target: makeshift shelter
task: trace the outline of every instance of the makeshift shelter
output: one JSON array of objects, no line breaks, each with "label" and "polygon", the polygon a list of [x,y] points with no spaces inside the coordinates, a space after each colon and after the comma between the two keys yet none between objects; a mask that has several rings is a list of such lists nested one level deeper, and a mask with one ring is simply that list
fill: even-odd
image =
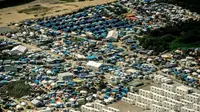
[{"label": "makeshift shelter", "polygon": [[35,106],[38,107],[42,106],[41,105],[41,101],[35,99],[30,102]]},{"label": "makeshift shelter", "polygon": [[25,47],[21,45],[15,47],[9,52],[14,55],[24,54],[28,49]]},{"label": "makeshift shelter", "polygon": [[94,60],[98,58],[94,55],[90,56],[87,56],[86,59],[89,60]]},{"label": "makeshift shelter", "polygon": [[105,38],[109,41],[117,41],[118,39],[118,32],[115,30],[111,30],[113,31],[109,31],[107,37]]},{"label": "makeshift shelter", "polygon": [[75,74],[68,72],[64,72],[66,73],[59,73],[58,75],[58,79],[61,81],[67,81],[72,80],[72,79],[74,75]]},{"label": "makeshift shelter", "polygon": [[90,68],[90,67],[96,69],[98,69],[104,64],[100,63],[94,61],[90,61],[85,65]]},{"label": "makeshift shelter", "polygon": [[85,59],[85,56],[80,54],[75,54],[75,58],[80,59],[80,60]]},{"label": "makeshift shelter", "polygon": [[8,72],[9,71],[13,72],[17,72],[18,71],[16,66],[6,65],[4,66],[4,70]]},{"label": "makeshift shelter", "polygon": [[172,55],[170,54],[165,54],[161,55],[162,58],[167,59],[171,59],[172,57]]}]

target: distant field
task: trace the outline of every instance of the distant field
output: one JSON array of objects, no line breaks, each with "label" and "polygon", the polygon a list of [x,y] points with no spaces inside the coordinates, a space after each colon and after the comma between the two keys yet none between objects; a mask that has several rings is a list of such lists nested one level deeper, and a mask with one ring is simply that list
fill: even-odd
[{"label": "distant field", "polygon": [[0,8],[3,8],[13,6],[22,4],[34,1],[35,0],[0,0]]},{"label": "distant field", "polygon": [[[36,0],[0,0],[0,8],[6,8],[7,7],[19,5],[27,3],[34,1]],[[61,0],[59,1],[68,2],[75,2],[88,1],[94,1],[92,0]],[[43,0],[39,0],[41,1]]]}]

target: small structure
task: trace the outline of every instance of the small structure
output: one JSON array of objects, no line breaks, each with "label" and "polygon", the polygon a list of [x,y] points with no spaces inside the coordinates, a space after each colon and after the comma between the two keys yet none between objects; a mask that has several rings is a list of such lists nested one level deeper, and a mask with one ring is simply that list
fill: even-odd
[{"label": "small structure", "polygon": [[7,73],[9,71],[13,72],[17,72],[18,71],[16,66],[6,65],[5,64],[4,69]]},{"label": "small structure", "polygon": [[118,32],[115,30],[111,30],[113,31],[109,31],[108,34],[106,38],[107,41],[117,41],[118,39]]},{"label": "small structure", "polygon": [[42,106],[41,105],[41,101],[35,99],[30,102],[35,106],[38,107]]},{"label": "small structure", "polygon": [[10,65],[12,61],[10,60],[4,60],[2,64],[5,65]]},{"label": "small structure", "polygon": [[17,55],[24,54],[28,49],[25,47],[21,45],[19,45],[15,47],[9,52],[13,55]]},{"label": "small structure", "polygon": [[94,61],[90,61],[85,65],[90,68],[91,67],[95,69],[99,69],[103,64],[102,63],[98,63]]},{"label": "small structure", "polygon": [[191,88],[184,86],[180,86],[176,87],[176,93],[184,96],[184,95],[189,94],[193,92],[192,88]]},{"label": "small structure", "polygon": [[171,59],[172,57],[172,55],[170,54],[165,54],[161,55],[162,58],[167,59]]},{"label": "small structure", "polygon": [[72,79],[74,75],[75,74],[68,72],[64,72],[66,73],[59,73],[58,76],[59,81],[67,81],[72,80]]},{"label": "small structure", "polygon": [[84,55],[79,54],[75,54],[75,56],[74,56],[76,59],[83,60],[86,58]]}]

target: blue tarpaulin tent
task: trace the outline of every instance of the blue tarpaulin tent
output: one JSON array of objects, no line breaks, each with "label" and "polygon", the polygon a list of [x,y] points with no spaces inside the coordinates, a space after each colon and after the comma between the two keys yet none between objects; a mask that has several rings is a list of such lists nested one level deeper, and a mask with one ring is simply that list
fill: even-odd
[{"label": "blue tarpaulin tent", "polygon": [[151,2],[153,0],[144,0],[144,2]]},{"label": "blue tarpaulin tent", "polygon": [[91,56],[87,56],[86,59],[88,60],[92,60],[97,59],[97,57],[93,55]]}]

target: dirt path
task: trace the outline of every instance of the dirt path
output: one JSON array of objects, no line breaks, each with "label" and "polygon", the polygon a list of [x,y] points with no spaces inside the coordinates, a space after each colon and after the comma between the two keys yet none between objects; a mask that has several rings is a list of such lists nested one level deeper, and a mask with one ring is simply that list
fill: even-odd
[{"label": "dirt path", "polygon": [[[2,26],[6,26],[8,23],[13,22],[18,22],[27,19],[33,18],[37,18],[49,16],[53,16],[57,15],[64,14],[74,11],[78,9],[83,8],[87,6],[91,6],[96,5],[103,4],[115,1],[117,0],[95,0],[91,1],[77,2],[73,2],[69,3],[65,2],[64,3],[59,0],[35,0],[37,1],[26,4],[13,7],[11,7],[0,9],[0,27]],[[30,7],[34,7],[35,5],[39,5],[46,8],[48,8],[51,10],[45,11],[45,12],[41,10],[41,12],[34,13],[28,14],[22,13],[18,13],[18,11],[30,8]]]}]

